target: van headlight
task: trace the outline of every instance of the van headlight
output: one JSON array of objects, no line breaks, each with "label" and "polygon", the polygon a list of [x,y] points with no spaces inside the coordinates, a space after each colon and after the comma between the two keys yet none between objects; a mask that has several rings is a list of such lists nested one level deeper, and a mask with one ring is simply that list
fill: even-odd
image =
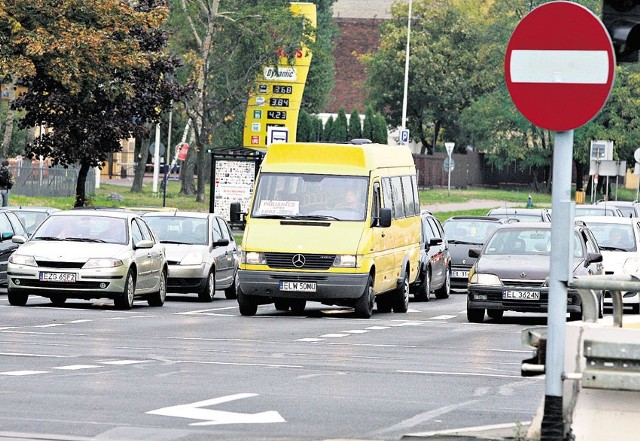
[{"label": "van headlight", "polygon": [[33,256],[25,255],[19,255],[14,253],[10,256],[8,261],[13,264],[31,266],[37,267],[38,265],[34,257]]},{"label": "van headlight", "polygon": [[474,273],[470,278],[469,283],[479,285],[501,285],[501,281],[496,275],[492,274]]},{"label": "van headlight", "polygon": [[264,253],[260,252],[251,252],[241,251],[241,263],[246,264],[262,265],[266,265],[266,259]]},{"label": "van headlight", "polygon": [[362,260],[363,256],[361,255],[337,255],[335,258],[332,266],[340,268],[360,268],[362,264]]}]

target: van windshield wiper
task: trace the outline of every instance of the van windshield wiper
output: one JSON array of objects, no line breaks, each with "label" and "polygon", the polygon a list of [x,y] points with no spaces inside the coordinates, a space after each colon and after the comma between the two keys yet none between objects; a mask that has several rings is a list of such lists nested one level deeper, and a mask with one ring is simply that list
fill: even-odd
[{"label": "van windshield wiper", "polygon": [[334,216],[328,215],[300,215],[298,216],[294,216],[291,218],[295,219],[316,220],[340,220],[340,219]]},{"label": "van windshield wiper", "polygon": [[459,240],[453,239],[447,239],[447,242],[453,244],[459,244],[478,245],[482,245],[482,243],[472,242]]}]

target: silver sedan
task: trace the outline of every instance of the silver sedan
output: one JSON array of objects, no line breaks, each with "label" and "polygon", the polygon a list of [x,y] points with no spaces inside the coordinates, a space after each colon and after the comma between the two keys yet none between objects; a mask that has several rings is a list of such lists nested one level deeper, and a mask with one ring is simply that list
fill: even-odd
[{"label": "silver sedan", "polygon": [[22,244],[11,257],[8,264],[8,299],[11,305],[24,306],[31,294],[47,297],[55,304],[61,305],[69,298],[89,299],[98,298],[111,298],[119,309],[131,309],[135,298],[145,299],[150,306],[163,306],[166,296],[167,264],[164,247],[156,238],[144,220],[133,212],[85,209],[60,211],[51,214],[28,240],[25,236],[14,236],[13,241]]}]

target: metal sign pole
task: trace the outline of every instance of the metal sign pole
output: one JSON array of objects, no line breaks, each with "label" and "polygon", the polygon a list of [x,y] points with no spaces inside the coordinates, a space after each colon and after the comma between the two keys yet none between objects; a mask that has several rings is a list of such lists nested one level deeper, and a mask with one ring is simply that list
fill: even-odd
[{"label": "metal sign pole", "polygon": [[541,434],[543,440],[564,440],[563,397],[563,377],[568,284],[572,277],[572,264],[574,231],[573,222],[573,207],[571,201],[571,173],[566,172],[572,168],[573,148],[573,130],[556,132],[553,153],[553,173],[551,243],[548,312],[548,338],[545,368],[546,368],[544,413]]}]

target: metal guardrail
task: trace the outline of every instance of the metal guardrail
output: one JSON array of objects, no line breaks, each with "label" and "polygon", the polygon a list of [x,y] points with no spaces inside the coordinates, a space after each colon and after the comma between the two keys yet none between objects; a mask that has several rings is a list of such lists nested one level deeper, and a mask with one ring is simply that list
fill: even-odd
[{"label": "metal guardrail", "polygon": [[[586,361],[583,372],[563,373],[564,380],[580,380],[584,388],[616,390],[640,391],[640,343],[602,341],[591,338],[583,341],[583,350]],[[581,297],[584,322],[597,323],[600,311],[600,305],[596,291],[605,290],[611,293],[613,305],[613,317],[614,327],[623,328],[623,309],[622,292],[640,292],[640,278],[635,275],[596,275],[576,278],[568,284],[572,288],[577,289]],[[523,345],[534,348],[534,357],[522,361],[521,376],[533,376],[545,373],[547,327],[537,327],[523,330],[522,335]]]}]

